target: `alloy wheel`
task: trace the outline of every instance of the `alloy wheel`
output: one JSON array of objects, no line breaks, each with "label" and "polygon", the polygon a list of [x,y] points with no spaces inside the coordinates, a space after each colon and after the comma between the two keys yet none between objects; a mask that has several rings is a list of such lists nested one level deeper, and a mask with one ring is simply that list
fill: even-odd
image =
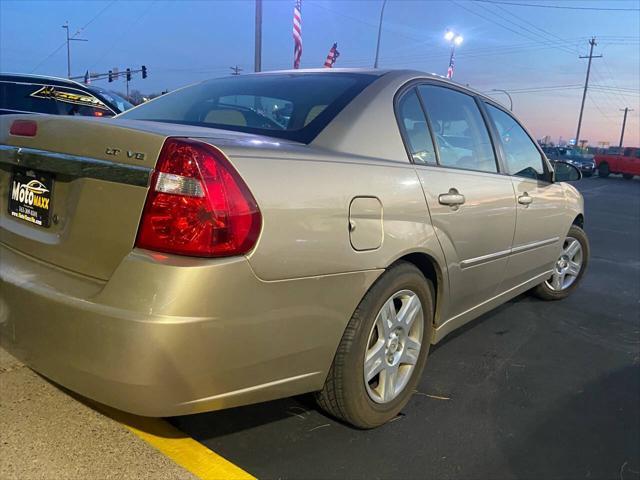
[{"label": "alloy wheel", "polygon": [[554,266],[552,275],[545,283],[552,291],[562,291],[568,289],[577,279],[582,268],[583,260],[583,254],[582,247],[579,241],[572,237],[567,237],[564,242],[562,250],[559,257]]},{"label": "alloy wheel", "polygon": [[420,356],[423,338],[424,321],[422,304],[417,294],[410,290],[402,290],[389,297],[378,313],[368,338],[367,347],[364,358],[364,381],[368,395],[375,403],[386,404],[397,398],[404,389],[409,381]]}]

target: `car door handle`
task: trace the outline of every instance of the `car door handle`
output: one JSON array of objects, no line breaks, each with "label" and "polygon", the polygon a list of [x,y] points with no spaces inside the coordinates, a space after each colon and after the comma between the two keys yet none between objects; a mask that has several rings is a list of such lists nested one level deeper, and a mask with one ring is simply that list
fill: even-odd
[{"label": "car door handle", "polygon": [[438,198],[439,203],[443,205],[453,206],[457,206],[461,205],[465,203],[465,199],[464,195],[460,194],[457,190],[452,188],[448,193],[444,194],[440,194]]},{"label": "car door handle", "polygon": [[524,194],[518,197],[518,203],[519,203],[526,206],[530,205],[533,201],[533,198],[530,196],[525,192]]}]

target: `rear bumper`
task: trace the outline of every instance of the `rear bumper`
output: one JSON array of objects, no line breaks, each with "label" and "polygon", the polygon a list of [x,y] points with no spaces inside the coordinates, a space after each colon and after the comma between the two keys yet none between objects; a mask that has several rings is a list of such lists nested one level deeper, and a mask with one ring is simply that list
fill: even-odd
[{"label": "rear bumper", "polygon": [[167,256],[135,251],[126,257],[108,282],[96,281],[45,265],[0,244],[0,330],[2,345],[38,372],[75,392],[119,409],[146,416],[167,416],[201,412],[268,400],[320,389],[346,324],[357,304],[379,273],[374,271],[274,282],[263,282],[256,277],[244,258],[225,260],[205,260]]}]

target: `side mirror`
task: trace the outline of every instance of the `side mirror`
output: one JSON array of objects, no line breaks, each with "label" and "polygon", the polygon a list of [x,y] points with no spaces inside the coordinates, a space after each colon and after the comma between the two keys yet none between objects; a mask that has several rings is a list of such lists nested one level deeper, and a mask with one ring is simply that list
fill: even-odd
[{"label": "side mirror", "polygon": [[581,179],[582,175],[579,169],[573,165],[566,162],[560,161],[556,161],[554,165],[554,177],[553,175],[554,182],[576,181]]}]

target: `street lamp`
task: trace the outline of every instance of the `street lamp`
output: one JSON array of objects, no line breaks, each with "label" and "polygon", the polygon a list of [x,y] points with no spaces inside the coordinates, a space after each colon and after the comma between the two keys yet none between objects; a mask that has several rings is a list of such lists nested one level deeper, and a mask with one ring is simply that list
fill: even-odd
[{"label": "street lamp", "polygon": [[447,78],[451,79],[453,76],[455,47],[461,45],[463,41],[462,35],[451,30],[447,30],[444,36],[445,40],[449,42],[451,46],[451,50],[448,70],[447,71]]},{"label": "street lamp", "polygon": [[513,103],[512,98],[508,91],[501,89],[492,89],[492,91],[504,93],[508,98],[510,103],[510,111],[513,111]]},{"label": "street lamp", "polygon": [[383,0],[380,15],[379,25],[377,39],[376,51],[375,55],[374,68],[377,69],[378,67],[379,52],[380,46],[381,34],[382,26],[384,11],[387,1],[388,0]]},{"label": "street lamp", "polygon": [[67,70],[68,78],[71,78],[71,71],[70,48],[70,41],[89,41],[86,39],[75,38],[81,31],[77,31],[74,35],[70,36],[69,33],[69,25],[68,21],[61,27],[66,30],[66,36],[67,58]]}]

